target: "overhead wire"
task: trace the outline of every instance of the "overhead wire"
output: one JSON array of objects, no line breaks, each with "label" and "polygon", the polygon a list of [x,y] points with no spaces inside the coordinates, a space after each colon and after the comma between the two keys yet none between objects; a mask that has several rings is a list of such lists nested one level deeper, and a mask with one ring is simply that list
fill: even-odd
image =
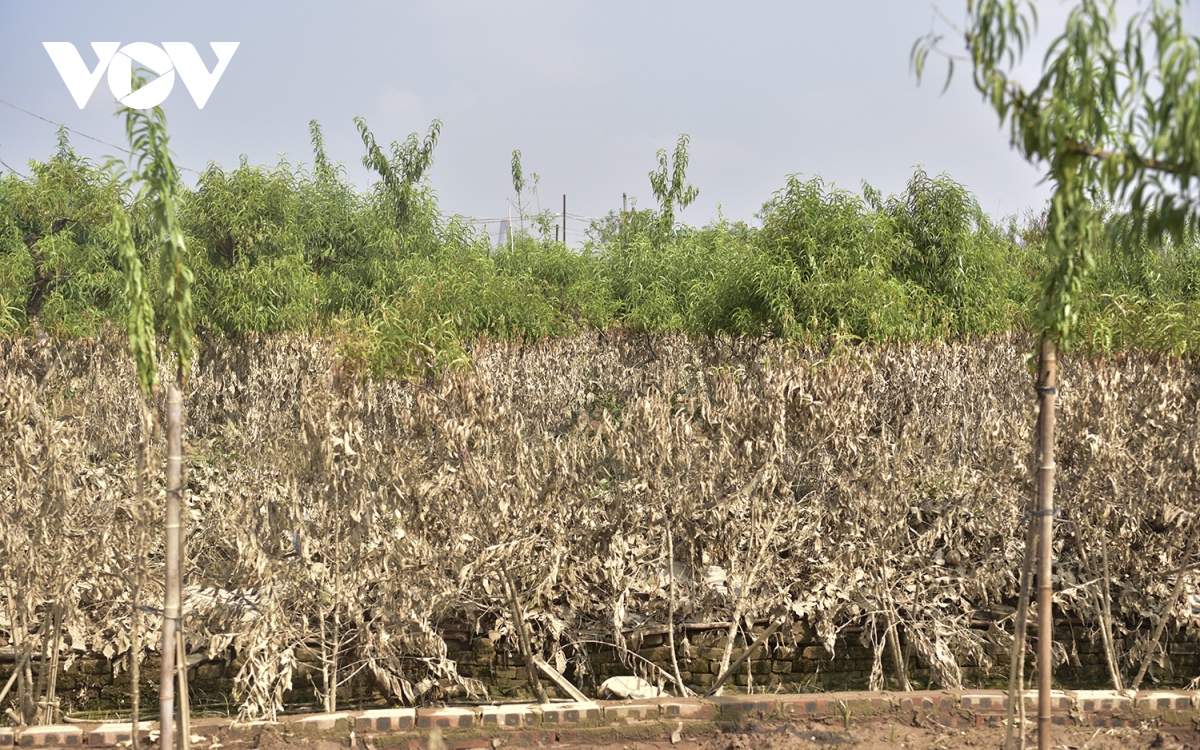
[{"label": "overhead wire", "polygon": [[18,175],[23,178],[27,177],[25,174],[15,169],[1,158],[0,159],[0,166],[2,166],[10,172]]},{"label": "overhead wire", "polygon": [[[57,122],[2,99],[0,99],[0,103],[37,119],[64,129],[67,131],[130,155],[134,153],[128,149],[80,131],[65,124]],[[197,171],[188,167],[180,166],[178,170],[201,174]],[[11,171],[17,172],[10,167]]]},{"label": "overhead wire", "polygon": [[[485,218],[465,216],[459,215],[460,218],[470,223],[501,223],[510,221],[507,217],[485,217]],[[604,218],[606,217],[599,217],[577,216],[568,214],[567,219],[570,221],[588,222]],[[557,214],[550,217],[558,221],[562,219],[561,214]],[[514,217],[511,221],[513,224],[519,223],[519,219]],[[533,223],[529,217],[525,217],[528,223]]]}]

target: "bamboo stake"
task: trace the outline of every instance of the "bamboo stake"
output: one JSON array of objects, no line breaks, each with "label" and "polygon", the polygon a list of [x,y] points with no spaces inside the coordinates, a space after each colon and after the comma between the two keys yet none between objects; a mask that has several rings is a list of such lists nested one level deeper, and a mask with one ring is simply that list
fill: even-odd
[{"label": "bamboo stake", "polygon": [[176,633],[180,611],[179,588],[179,573],[182,453],[182,393],[175,382],[167,386],[167,447],[165,549],[165,582],[164,615],[160,676],[160,748],[173,748],[175,743],[174,733],[175,693],[174,676],[176,657]]},{"label": "bamboo stake", "polygon": [[1113,619],[1111,601],[1111,594],[1112,580],[1107,549],[1107,529],[1108,507],[1106,507],[1103,516],[1104,522],[1101,527],[1101,559],[1104,584],[1103,594],[1104,624],[1108,657],[1114,680],[1115,689],[1120,690],[1124,689],[1112,626]]},{"label": "bamboo stake", "polygon": [[[27,724],[35,718],[36,706],[36,694],[33,694],[34,682],[31,669],[33,652],[33,641],[29,639],[26,645],[27,656],[22,680],[18,684],[22,691],[21,699],[22,719]],[[24,635],[28,639],[29,629],[28,616],[22,615],[24,625],[23,629]],[[43,617],[43,624],[39,632],[39,638],[44,638],[44,632],[47,619]]]},{"label": "bamboo stake", "polygon": [[132,597],[131,643],[129,652],[131,687],[131,750],[139,750],[139,742],[138,732],[140,705],[140,620],[139,612],[140,598],[140,544],[138,553],[138,569],[135,575]]},{"label": "bamboo stake", "polygon": [[325,713],[333,713],[335,709],[335,699],[332,695],[330,661],[327,631],[327,619],[322,605],[320,612],[320,621],[321,652],[322,674],[323,684],[325,688],[323,699]]},{"label": "bamboo stake", "polygon": [[[14,651],[14,670],[9,682],[0,696],[0,701],[6,695],[14,683],[17,685],[17,705],[19,710],[23,709],[25,690],[23,676],[23,665],[27,652],[23,629],[15,607],[15,598],[10,588],[5,599],[5,603],[9,621],[12,625],[12,644]],[[17,658],[18,652],[22,656]]]},{"label": "bamboo stake", "polygon": [[177,628],[176,656],[176,667],[178,684],[177,719],[178,732],[176,737],[178,750],[190,750],[190,711],[187,675],[188,667],[187,663],[186,642],[182,625]]},{"label": "bamboo stake", "polygon": [[140,402],[141,432],[137,461],[136,493],[134,511],[134,522],[135,566],[132,595],[131,645],[130,650],[131,704],[131,750],[139,750],[140,742],[139,731],[140,709],[140,671],[142,651],[140,626],[141,622],[141,593],[142,575],[145,569],[146,541],[145,529],[146,493],[147,473],[151,464],[150,454],[153,444],[155,424],[154,415],[144,397]]},{"label": "bamboo stake", "polygon": [[900,623],[899,613],[896,609],[886,563],[882,550],[883,546],[878,546],[880,570],[888,623],[886,631],[886,639],[893,656],[894,668],[900,689],[907,692],[912,690],[903,658],[898,635],[898,630]]},{"label": "bamboo stake", "polygon": [[8,695],[13,685],[21,674],[26,661],[28,660],[30,653],[27,649],[22,657],[15,663],[14,671],[2,690],[0,690],[0,703]]},{"label": "bamboo stake", "polygon": [[[41,709],[47,685],[50,640],[44,635],[41,639],[41,651],[39,667],[39,674],[33,696],[34,722],[38,724],[49,723],[44,721],[43,714]],[[51,608],[44,613],[42,631],[46,631],[45,624],[53,619],[55,610],[57,606],[57,601]]]},{"label": "bamboo stake", "polygon": [[533,656],[533,663],[543,672],[561,689],[571,697],[574,701],[584,702],[588,700],[587,696],[577,688],[558,671],[539,656]]},{"label": "bamboo stake", "polygon": [[530,639],[524,621],[515,586],[512,582],[506,567],[501,566],[500,570],[509,598],[511,610],[519,636],[519,643],[527,670],[530,683],[540,703],[545,704],[549,702],[547,695],[541,685],[533,659]]},{"label": "bamboo stake", "polygon": [[[341,632],[340,621],[339,596],[342,590],[341,563],[340,554],[335,560],[333,582],[330,594],[330,607],[333,618],[332,627],[333,640],[331,648],[330,665],[330,682],[328,686],[331,704],[331,711],[336,711],[337,703],[337,690],[339,685],[340,643]],[[335,526],[335,549],[341,549],[341,535],[342,525],[340,521]]]},{"label": "bamboo stake", "polygon": [[187,643],[184,625],[184,605],[183,594],[187,555],[186,504],[186,465],[182,459],[182,449],[183,413],[181,404],[180,417],[180,493],[179,570],[176,584],[180,609],[176,627],[177,633],[177,666],[178,694],[177,711],[178,721],[177,746],[178,750],[190,750],[190,693],[188,685]]},{"label": "bamboo stake", "polygon": [[775,621],[772,625],[747,648],[742,655],[725,669],[721,673],[714,682],[713,686],[706,692],[704,697],[709,697],[717,693],[732,674],[756,652],[779,628],[783,622],[783,617]]},{"label": "bamboo stake", "polygon": [[1080,555],[1089,576],[1101,583],[1100,620],[1100,632],[1110,677],[1115,691],[1121,691],[1123,686],[1112,635],[1111,612],[1109,605],[1109,589],[1111,581],[1107,574],[1107,555],[1103,528],[1101,532],[1102,557],[1105,562],[1103,576],[1096,567],[1084,544],[1082,526],[1075,520],[1074,523],[1079,541]]},{"label": "bamboo stake", "polygon": [[1035,518],[1031,516],[1026,535],[1023,561],[1020,576],[1020,587],[1018,605],[1014,623],[1013,643],[1010,652],[1010,671],[1005,744],[1006,750],[1012,750],[1012,744],[1014,711],[1019,711],[1021,747],[1024,748],[1025,732],[1024,693],[1023,686],[1029,605],[1038,529]]},{"label": "bamboo stake", "polygon": [[1038,390],[1041,402],[1039,432],[1041,460],[1038,472],[1038,488],[1039,506],[1034,520],[1040,520],[1038,592],[1038,750],[1051,750],[1052,713],[1053,641],[1052,581],[1054,489],[1055,450],[1056,343],[1048,336],[1043,338],[1040,365],[1041,381]]},{"label": "bamboo stake", "polygon": [[[29,694],[34,683],[32,678],[31,665],[33,653],[33,639],[29,638],[28,619],[22,615],[23,626],[21,630],[22,638],[18,641],[24,644],[22,659],[14,665],[14,674],[17,678],[18,692],[22,721],[26,723],[35,718],[37,693],[33,697]],[[37,633],[36,637],[44,640],[50,617],[44,617]],[[16,621],[14,617],[14,631],[16,628]]]},{"label": "bamboo stake", "polygon": [[47,724],[57,724],[56,693],[62,636],[62,621],[63,615],[61,605],[56,604],[54,611],[54,628],[53,643],[49,668],[48,685],[45,695],[43,721]]}]

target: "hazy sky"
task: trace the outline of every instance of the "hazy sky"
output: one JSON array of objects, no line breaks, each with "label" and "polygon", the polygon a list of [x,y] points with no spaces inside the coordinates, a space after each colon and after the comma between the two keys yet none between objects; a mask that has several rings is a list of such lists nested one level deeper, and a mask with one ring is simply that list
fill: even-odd
[{"label": "hazy sky", "polygon": [[[973,190],[988,213],[1012,214],[1041,204],[1047,194],[1038,171],[1012,152],[998,122],[962,72],[943,95],[941,69],[919,87],[907,64],[911,46],[935,21],[928,0],[787,0],[737,3],[598,0],[483,2],[292,2],[39,2],[0,0],[0,99],[110,142],[125,145],[123,127],[104,79],[83,111],[77,108],[41,43],[69,40],[93,66],[92,41],[192,41],[211,68],[215,60],[209,41],[239,41],[240,47],[204,109],[200,111],[179,81],[164,104],[179,164],[201,170],[210,160],[232,168],[244,153],[251,163],[274,163],[279,157],[311,163],[308,120],[321,121],[331,157],[344,163],[355,182],[368,184],[353,116],[361,114],[381,141],[401,139],[438,117],[445,123],[430,177],[444,211],[477,216],[505,215],[511,191],[509,160],[514,147],[522,150],[525,171],[539,173],[541,206],[558,209],[566,192],[569,213],[594,216],[620,207],[622,192],[653,206],[647,173],[655,166],[655,153],[686,131],[692,138],[690,180],[701,193],[680,219],[698,225],[717,217],[750,220],[789,174],[817,175],[857,192],[862,179],[888,193],[900,190],[918,163],[931,173],[946,172]],[[30,158],[44,159],[53,152],[55,127],[0,104],[0,158],[22,172]],[[1066,6],[1056,1],[1041,3],[1043,42],[1061,29]],[[78,151],[100,158],[113,149],[74,137]],[[948,16],[960,18],[966,0],[940,0]]]}]

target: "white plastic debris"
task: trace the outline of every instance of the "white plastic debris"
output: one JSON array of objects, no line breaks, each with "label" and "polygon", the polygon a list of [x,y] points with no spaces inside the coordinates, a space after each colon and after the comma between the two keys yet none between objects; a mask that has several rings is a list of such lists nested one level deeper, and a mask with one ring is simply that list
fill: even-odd
[{"label": "white plastic debris", "polygon": [[599,694],[601,698],[613,697],[623,699],[629,698],[634,699],[655,698],[663,694],[657,687],[638,677],[632,676],[616,676],[606,680],[599,686]]}]

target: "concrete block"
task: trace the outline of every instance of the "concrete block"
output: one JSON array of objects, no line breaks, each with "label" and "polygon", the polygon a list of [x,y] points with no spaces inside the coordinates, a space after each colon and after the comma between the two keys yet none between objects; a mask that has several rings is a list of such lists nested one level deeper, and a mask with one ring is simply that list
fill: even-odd
[{"label": "concrete block", "polygon": [[395,709],[380,709],[364,711],[354,719],[354,727],[357,732],[390,732],[410,729],[414,727],[416,719],[416,710],[411,708],[397,708]]},{"label": "concrete block", "polygon": [[779,707],[779,703],[775,698],[762,695],[732,695],[728,696],[719,696],[708,699],[717,707],[719,713],[725,715],[747,715],[759,718],[764,718],[777,714]]},{"label": "concrete block", "polygon": [[595,702],[590,701],[586,702],[570,702],[546,704],[540,707],[543,722],[547,724],[572,724],[599,721],[602,717],[602,710],[599,704]]},{"label": "concrete block", "polygon": [[961,708],[974,714],[998,714],[1007,712],[1007,696],[999,691],[962,693],[958,696]]},{"label": "concrete block", "polygon": [[[123,742],[127,743],[131,740],[132,728],[131,723],[116,723],[102,724],[91,731],[88,735],[87,743],[89,747],[114,747]],[[144,739],[148,737],[151,730],[157,726],[157,722],[139,722],[138,729],[139,738]]]},{"label": "concrete block", "polygon": [[780,702],[781,712],[786,717],[808,717],[813,718],[834,716],[836,712],[835,705],[822,694],[815,694],[786,698]]},{"label": "concrete block", "polygon": [[417,710],[417,727],[423,729],[439,728],[444,729],[470,728],[475,725],[476,713],[475,709],[456,707],[439,707],[435,708],[421,708]]},{"label": "concrete block", "polygon": [[1164,710],[1181,711],[1190,711],[1192,706],[1192,693],[1180,691],[1138,691],[1133,698],[1133,703],[1135,708],[1142,711],[1160,711]]},{"label": "concrete block", "polygon": [[679,698],[662,703],[660,707],[662,716],[669,719],[687,719],[703,721],[708,721],[714,719],[718,713],[715,706],[707,700],[696,698]]},{"label": "concrete block", "polygon": [[485,706],[481,707],[480,718],[482,726],[517,727],[536,725],[539,720],[539,714],[535,712],[533,704],[505,704],[507,705]]},{"label": "concrete block", "polygon": [[62,746],[78,746],[82,744],[83,738],[82,730],[78,726],[64,725],[46,725],[48,726],[27,727],[19,731],[15,742],[21,747]]},{"label": "concrete block", "polygon": [[301,732],[317,730],[322,731],[335,730],[339,722],[344,722],[347,728],[355,725],[355,720],[350,713],[345,712],[317,714],[300,718],[290,722],[290,727],[295,731]]},{"label": "concrete block", "polygon": [[854,692],[852,693],[828,693],[785,697],[780,699],[780,711],[786,717],[842,717],[848,709],[852,718],[866,718],[893,710],[892,700],[883,692]]},{"label": "concrete block", "polygon": [[621,722],[630,723],[640,721],[652,720],[657,721],[660,716],[660,705],[656,702],[644,701],[629,701],[609,703],[602,706],[603,716],[607,722]]},{"label": "concrete block", "polygon": [[1115,691],[1107,690],[1079,690],[1075,691],[1067,691],[1067,695],[1073,700],[1080,711],[1084,713],[1105,712],[1128,712],[1132,706],[1131,698]]},{"label": "concrete block", "polygon": [[901,711],[907,712],[916,710],[925,711],[948,711],[955,707],[954,699],[950,694],[939,691],[912,691],[898,694]]}]

